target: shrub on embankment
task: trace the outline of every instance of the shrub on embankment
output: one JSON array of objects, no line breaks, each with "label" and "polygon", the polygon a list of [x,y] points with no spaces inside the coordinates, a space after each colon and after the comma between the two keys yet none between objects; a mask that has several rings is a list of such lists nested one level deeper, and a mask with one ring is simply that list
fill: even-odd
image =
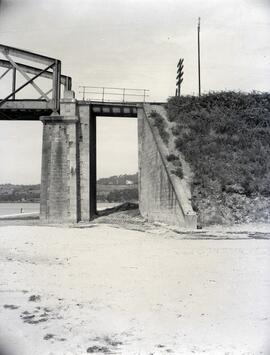
[{"label": "shrub on embankment", "polygon": [[154,126],[157,127],[158,131],[161,138],[166,145],[168,145],[169,138],[169,134],[166,129],[166,124],[163,118],[160,114],[153,110],[151,113],[151,117],[153,120]]},{"label": "shrub on embankment", "polygon": [[174,139],[176,153],[181,152],[189,163],[194,174],[192,184],[192,201],[194,208],[198,213],[199,219],[203,224],[229,222],[269,221],[270,204],[270,93],[260,93],[220,92],[207,94],[200,97],[191,96],[173,97],[169,99],[167,104],[168,120],[173,122],[172,135]]}]

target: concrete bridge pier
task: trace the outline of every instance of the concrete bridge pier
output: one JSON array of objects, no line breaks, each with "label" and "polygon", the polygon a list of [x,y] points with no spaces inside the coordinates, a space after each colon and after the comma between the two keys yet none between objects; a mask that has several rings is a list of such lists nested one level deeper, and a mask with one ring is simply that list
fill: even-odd
[{"label": "concrete bridge pier", "polygon": [[43,124],[42,162],[41,183],[41,191],[40,220],[48,222],[77,222],[80,214],[80,210],[78,202],[78,186],[79,182],[78,175],[78,121],[79,121],[76,110],[76,101],[72,92],[68,92],[61,104],[61,115],[53,115],[40,117]]},{"label": "concrete bridge pier", "polygon": [[64,98],[61,102],[60,107],[60,115],[44,116],[40,118],[43,123],[42,169],[41,178],[41,193],[40,220],[49,223],[75,223],[81,221],[87,222],[92,219],[96,212],[96,117],[91,111],[91,105],[88,103],[82,104],[77,102],[73,91],[66,91]]}]

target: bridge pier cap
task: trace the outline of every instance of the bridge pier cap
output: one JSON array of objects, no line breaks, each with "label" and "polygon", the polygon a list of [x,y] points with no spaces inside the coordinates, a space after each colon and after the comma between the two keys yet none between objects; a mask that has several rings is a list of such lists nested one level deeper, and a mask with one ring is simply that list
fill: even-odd
[{"label": "bridge pier cap", "polygon": [[79,121],[79,119],[77,115],[77,101],[75,97],[75,92],[71,90],[66,90],[64,93],[64,97],[60,102],[60,114],[58,114],[54,112],[49,116],[41,116],[40,119],[43,123],[50,122],[52,122],[50,123],[62,121],[63,122],[67,122],[69,121],[70,123]]},{"label": "bridge pier cap", "polygon": [[75,92],[72,90],[65,90],[64,93],[64,98],[60,100],[62,101],[60,102],[64,102],[66,101],[71,102],[69,101],[76,102],[75,96]]}]

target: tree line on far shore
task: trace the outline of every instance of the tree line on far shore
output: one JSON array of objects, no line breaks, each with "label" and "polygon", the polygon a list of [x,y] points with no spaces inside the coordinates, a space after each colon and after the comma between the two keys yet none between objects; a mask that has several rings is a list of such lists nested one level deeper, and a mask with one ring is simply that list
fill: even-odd
[{"label": "tree line on far shore", "polygon": [[[138,201],[138,189],[137,185],[138,179],[138,173],[135,174],[127,174],[109,177],[107,178],[102,178],[97,181],[98,188],[97,189],[97,200],[101,202],[113,202]],[[40,184],[30,185],[0,184],[0,203],[7,202],[27,202],[40,203]]]}]

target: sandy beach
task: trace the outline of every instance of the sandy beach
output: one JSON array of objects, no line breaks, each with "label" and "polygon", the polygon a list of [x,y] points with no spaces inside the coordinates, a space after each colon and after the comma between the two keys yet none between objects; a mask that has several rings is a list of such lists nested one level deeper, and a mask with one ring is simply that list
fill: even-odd
[{"label": "sandy beach", "polygon": [[0,288],[0,329],[1,355],[66,355],[105,354],[141,355],[176,354],[253,355],[270,353],[270,244],[266,228],[262,229],[260,237],[246,239],[243,232],[228,239],[215,239],[215,232],[211,232],[212,237],[203,239],[191,234],[189,239],[184,235],[161,231],[143,232],[94,223],[91,227],[82,229],[39,226],[1,226],[0,231],[0,267],[1,271]]}]

